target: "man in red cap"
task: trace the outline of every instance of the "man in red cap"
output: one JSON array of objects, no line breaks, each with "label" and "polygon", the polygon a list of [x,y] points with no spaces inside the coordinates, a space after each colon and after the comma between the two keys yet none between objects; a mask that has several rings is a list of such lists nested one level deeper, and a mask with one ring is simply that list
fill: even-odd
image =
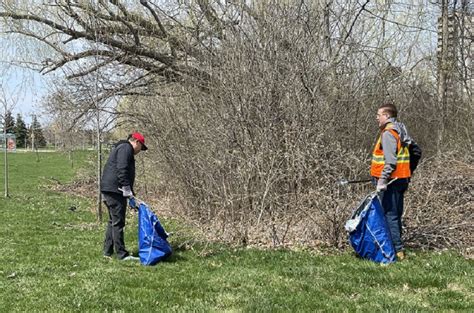
[{"label": "man in red cap", "polygon": [[147,150],[144,136],[138,132],[131,133],[127,140],[122,140],[116,143],[110,154],[103,171],[101,182],[101,191],[109,213],[109,219],[106,230],[105,236],[103,253],[105,257],[111,257],[115,250],[118,259],[123,260],[138,260],[138,258],[133,256],[126,250],[124,240],[125,214],[126,213],[127,199],[133,196],[133,187],[135,179],[135,161],[134,156],[140,152]]}]

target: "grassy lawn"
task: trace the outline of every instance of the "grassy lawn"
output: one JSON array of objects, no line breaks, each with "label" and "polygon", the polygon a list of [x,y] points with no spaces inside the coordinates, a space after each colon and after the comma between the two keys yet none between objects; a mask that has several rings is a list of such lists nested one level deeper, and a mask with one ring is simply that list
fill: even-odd
[{"label": "grassy lawn", "polygon": [[[473,263],[452,252],[409,252],[407,260],[390,266],[383,266],[354,258],[350,252],[329,256],[306,251],[263,251],[214,245],[199,245],[176,251],[170,259],[153,267],[146,267],[136,263],[105,259],[100,256],[105,225],[97,225],[91,208],[93,200],[57,193],[49,190],[47,185],[52,183],[51,177],[65,183],[72,180],[77,168],[72,168],[66,155],[55,153],[41,153],[39,163],[34,153],[10,154],[10,199],[0,199],[0,311],[194,311],[387,311],[474,311]],[[137,249],[136,216],[129,216],[125,242],[133,252]],[[181,235],[171,238],[172,246],[179,246],[185,239]],[[77,155],[75,162],[84,164],[87,154]],[[168,221],[162,222],[172,232],[177,226]],[[3,185],[3,157],[0,171]],[[74,212],[67,209],[73,205],[78,209]]]}]

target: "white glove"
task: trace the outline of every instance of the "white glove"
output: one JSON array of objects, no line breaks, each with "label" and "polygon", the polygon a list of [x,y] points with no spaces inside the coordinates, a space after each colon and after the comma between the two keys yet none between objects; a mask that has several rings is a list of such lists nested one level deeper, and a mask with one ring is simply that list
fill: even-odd
[{"label": "white glove", "polygon": [[129,186],[124,186],[122,187],[122,191],[123,197],[124,197],[128,198],[133,197],[133,192],[132,194],[131,187]]},{"label": "white glove", "polygon": [[387,183],[385,179],[379,179],[377,183],[376,189],[377,193],[382,192],[386,190],[387,190]]}]

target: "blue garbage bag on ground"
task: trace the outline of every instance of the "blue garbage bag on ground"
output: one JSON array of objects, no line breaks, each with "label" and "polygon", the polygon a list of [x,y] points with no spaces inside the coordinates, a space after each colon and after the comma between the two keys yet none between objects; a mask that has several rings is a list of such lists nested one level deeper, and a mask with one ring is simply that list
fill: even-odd
[{"label": "blue garbage bag on ground", "polygon": [[385,220],[383,208],[376,193],[371,193],[362,201],[357,209],[353,213],[351,217],[345,224],[345,228],[349,233],[349,240],[356,253],[361,257],[380,263],[391,263],[396,261],[396,252],[391,237],[390,231]]},{"label": "blue garbage bag on ground", "polygon": [[172,249],[167,240],[168,235],[162,226],[157,216],[150,209],[146,203],[142,202],[137,205],[136,200],[132,197],[129,202],[131,207],[138,207],[139,216],[138,225],[139,256],[142,265],[154,265],[171,255]]}]

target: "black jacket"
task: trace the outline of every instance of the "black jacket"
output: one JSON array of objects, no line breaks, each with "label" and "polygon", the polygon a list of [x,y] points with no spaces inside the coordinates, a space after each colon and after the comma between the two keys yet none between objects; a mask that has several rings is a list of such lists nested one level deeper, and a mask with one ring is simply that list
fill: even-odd
[{"label": "black jacket", "polygon": [[101,182],[101,191],[104,192],[123,193],[117,189],[126,186],[130,186],[133,192],[133,187],[135,179],[135,166],[134,151],[132,146],[129,141],[121,140],[115,146],[112,150],[106,163],[103,172]]}]

